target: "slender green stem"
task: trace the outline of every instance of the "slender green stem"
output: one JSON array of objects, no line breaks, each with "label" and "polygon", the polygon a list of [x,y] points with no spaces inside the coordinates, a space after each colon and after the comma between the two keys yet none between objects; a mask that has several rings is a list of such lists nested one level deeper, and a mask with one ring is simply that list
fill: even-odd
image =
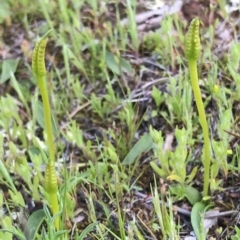
[{"label": "slender green stem", "polygon": [[[46,167],[45,184],[46,191],[48,192],[49,196],[50,204],[53,214],[54,215],[59,212],[59,207],[57,194],[58,190],[57,182],[57,178],[55,170],[55,152],[53,134],[52,128],[51,113],[48,94],[45,78],[45,76],[38,76],[37,78],[38,84],[42,98],[43,103],[45,127],[47,135],[47,143],[49,151],[49,161]],[[59,217],[57,217],[55,221],[55,226],[58,231],[59,229]],[[49,172],[49,174],[46,173]]]},{"label": "slender green stem", "polygon": [[[59,208],[58,199],[57,193],[50,193],[49,196],[51,205],[51,209],[53,213],[53,214],[57,214],[59,212]],[[58,231],[59,230],[60,222],[59,218],[58,216],[55,220],[55,227]]]},{"label": "slender green stem", "polygon": [[205,111],[201,95],[201,93],[198,82],[198,78],[197,65],[195,60],[189,59],[188,62],[191,81],[192,87],[194,94],[199,115],[201,127],[202,127],[204,140],[204,159],[203,164],[204,162],[204,184],[203,195],[206,196],[208,195],[209,182],[210,166],[210,143],[209,134],[208,123],[207,123]]},{"label": "slender green stem", "polygon": [[45,127],[47,135],[47,143],[49,151],[50,160],[53,164],[55,162],[55,158],[54,143],[52,126],[51,115],[49,100],[47,88],[45,78],[45,76],[39,76],[41,77],[37,77],[38,84],[42,98],[43,103],[44,115],[44,119]]}]

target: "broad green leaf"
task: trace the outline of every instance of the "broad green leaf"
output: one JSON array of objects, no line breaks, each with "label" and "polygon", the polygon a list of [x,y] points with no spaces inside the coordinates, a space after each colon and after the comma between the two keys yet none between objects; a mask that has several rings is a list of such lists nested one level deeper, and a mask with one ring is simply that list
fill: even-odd
[{"label": "broad green leaf", "polygon": [[107,51],[106,54],[106,64],[109,69],[114,73],[118,75],[122,74],[121,73],[121,71],[128,72],[132,72],[132,69],[130,64],[129,63],[129,62],[122,58],[118,58],[118,57],[114,55],[110,52]]},{"label": "broad green leaf", "polygon": [[185,186],[185,195],[188,200],[191,204],[192,205],[193,205],[201,200],[201,193],[196,189],[191,186],[187,185],[189,186]]},{"label": "broad green leaf", "polygon": [[35,235],[37,234],[39,229],[43,222],[45,218],[45,213],[43,209],[41,209],[32,213],[32,214],[29,218],[26,226],[24,231],[26,239],[26,240],[30,240],[35,239]]},{"label": "broad green leaf", "polygon": [[34,146],[30,146],[28,150],[30,154],[35,155],[40,155],[41,153],[41,152],[38,147]]},{"label": "broad green leaf", "polygon": [[[201,201],[202,197],[200,192],[194,188],[188,185],[183,184],[179,183],[172,185],[169,187],[172,194],[176,195],[179,198],[177,199],[182,199],[186,197],[191,204],[192,205],[193,205],[197,202]],[[173,176],[175,175],[170,175],[170,177],[173,177],[171,180],[178,180],[173,178],[175,177]],[[169,180],[169,177],[168,178]]]},{"label": "broad green leaf", "polygon": [[115,56],[110,52],[106,52],[106,63],[108,68],[114,73],[118,75],[120,75],[119,63],[117,63],[117,60]]},{"label": "broad green leaf", "polygon": [[135,161],[142,153],[147,152],[152,148],[153,144],[152,138],[151,138],[150,134],[144,134],[133,147],[127,155],[123,161],[123,164],[133,164]]},{"label": "broad green leaf", "polygon": [[205,206],[206,208],[205,204],[204,204],[200,202],[196,202],[192,209],[191,216],[191,221],[197,240],[205,240],[206,238],[206,234],[204,230],[203,224],[204,218]]},{"label": "broad green leaf", "polygon": [[6,81],[10,78],[12,74],[14,74],[16,70],[20,59],[18,58],[16,59],[8,59],[4,60],[3,64],[2,65],[2,72],[0,80],[0,84],[4,83]]},{"label": "broad green leaf", "polygon": [[124,70],[126,72],[131,73],[133,71],[131,66],[129,62],[123,58],[120,58],[120,63],[122,70]]}]

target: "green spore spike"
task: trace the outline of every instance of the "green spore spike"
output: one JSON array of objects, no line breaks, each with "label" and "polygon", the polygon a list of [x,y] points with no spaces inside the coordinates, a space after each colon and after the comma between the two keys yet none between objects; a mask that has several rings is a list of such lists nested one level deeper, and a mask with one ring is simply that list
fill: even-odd
[{"label": "green spore spike", "polygon": [[188,59],[190,59],[197,60],[199,56],[200,52],[200,46],[199,29],[199,20],[197,19],[193,19],[190,25],[188,32],[186,36],[185,47],[185,54]]},{"label": "green spore spike", "polygon": [[44,63],[45,50],[47,42],[47,39],[43,39],[45,40],[40,40],[36,45],[33,54],[32,68],[36,76],[45,76],[46,74],[45,61]]},{"label": "green spore spike", "polygon": [[44,59],[46,46],[47,42],[47,38],[51,31],[53,30],[49,30],[37,43],[34,49],[32,59],[32,67],[33,71],[36,76],[45,76],[46,74],[45,62]]},{"label": "green spore spike", "polygon": [[57,192],[58,188],[57,177],[56,175],[55,164],[49,163],[46,165],[45,178],[45,189],[48,193],[52,193]]}]

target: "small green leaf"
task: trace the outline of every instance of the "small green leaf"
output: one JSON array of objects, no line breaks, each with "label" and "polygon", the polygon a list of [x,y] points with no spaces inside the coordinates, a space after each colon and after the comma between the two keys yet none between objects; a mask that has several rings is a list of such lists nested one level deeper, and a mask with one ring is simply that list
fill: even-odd
[{"label": "small green leaf", "polygon": [[0,172],[1,174],[7,182],[11,188],[16,194],[17,190],[8,171],[5,166],[3,162],[2,161],[1,159],[0,162]]},{"label": "small green leaf", "polygon": [[84,239],[87,235],[89,233],[94,230],[94,228],[97,224],[98,223],[94,222],[92,223],[85,228],[79,236],[76,236],[76,240],[80,240]]},{"label": "small green leaf", "polygon": [[12,227],[12,223],[13,225],[12,220],[9,216],[4,216],[6,217],[3,217],[1,221],[3,222],[1,223],[3,227],[4,228],[8,228]]},{"label": "small green leaf", "polygon": [[18,58],[16,59],[8,59],[4,60],[2,67],[2,72],[0,80],[0,84],[1,84],[8,80],[9,78],[10,80],[11,75],[13,75],[15,73],[20,59]]},{"label": "small green leaf", "polygon": [[164,98],[161,91],[160,91],[154,86],[153,85],[152,92],[152,96],[158,108],[160,105],[164,100]]},{"label": "small green leaf", "polygon": [[12,217],[6,216],[2,217],[1,218],[1,222],[0,235],[0,239],[8,240],[17,239],[22,240],[26,240],[20,229],[17,229],[15,228],[11,218]]},{"label": "small green leaf", "polygon": [[231,237],[231,240],[239,240],[240,236],[240,230],[236,225],[234,229],[235,229],[236,234]]},{"label": "small green leaf", "polygon": [[134,163],[137,158],[143,153],[148,151],[152,148],[153,144],[152,138],[151,138],[150,134],[144,134],[133,147],[127,155],[123,161],[123,164],[130,164]]},{"label": "small green leaf", "polygon": [[162,169],[153,161],[152,162],[151,160],[150,165],[156,174],[157,173],[160,177],[165,178],[166,176],[166,172]]},{"label": "small green leaf", "polygon": [[22,195],[21,192],[17,191],[18,192],[14,192],[10,190],[9,193],[11,197],[13,203],[20,206],[24,207],[25,205],[25,203]]},{"label": "small green leaf", "polygon": [[188,184],[192,182],[198,170],[198,167],[196,166],[192,169],[191,173],[188,175],[188,179],[184,182]]},{"label": "small green leaf", "polygon": [[[13,228],[6,229],[4,228],[5,229],[0,229],[0,239],[9,240],[15,239],[22,240],[26,240],[26,239],[23,234],[22,235],[20,231]],[[17,238],[12,238],[14,237],[11,235],[13,235]]]},{"label": "small green leaf", "polygon": [[200,240],[205,240],[206,234],[203,227],[204,214],[206,205],[200,202],[196,202],[198,203],[195,203],[192,209],[191,216],[191,221],[194,231],[195,234],[197,239]]},{"label": "small green leaf", "polygon": [[43,222],[45,218],[45,213],[43,209],[41,209],[32,213],[32,214],[29,218],[26,226],[24,231],[26,239],[26,240],[30,240],[35,239],[35,235],[37,234],[39,229]]}]

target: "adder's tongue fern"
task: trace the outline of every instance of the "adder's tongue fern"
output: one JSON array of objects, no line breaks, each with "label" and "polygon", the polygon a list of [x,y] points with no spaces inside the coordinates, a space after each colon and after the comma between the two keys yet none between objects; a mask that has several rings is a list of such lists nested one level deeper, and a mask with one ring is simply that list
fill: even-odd
[{"label": "adder's tongue fern", "polygon": [[208,195],[209,183],[210,159],[210,143],[208,126],[206,118],[205,111],[201,95],[201,92],[199,87],[197,67],[197,61],[199,57],[200,52],[200,48],[199,27],[199,19],[193,19],[190,25],[188,32],[186,36],[185,49],[185,54],[187,58],[188,62],[192,88],[193,90],[196,103],[199,115],[200,123],[202,128],[204,140],[204,153],[203,157],[204,173],[204,185],[203,194],[205,198]]},{"label": "adder's tongue fern", "polygon": [[[37,83],[40,90],[40,93],[42,97],[44,114],[44,118],[45,128],[47,135],[47,143],[49,151],[49,162],[47,163],[45,177],[45,189],[49,196],[50,206],[52,210],[53,216],[59,212],[59,207],[57,195],[58,188],[57,179],[55,168],[55,157],[54,142],[54,138],[52,128],[51,116],[49,100],[47,88],[45,78],[46,74],[46,70],[44,58],[45,54],[45,50],[47,42],[47,37],[51,30],[50,30],[38,41],[34,49],[32,59],[32,69],[37,79]],[[58,231],[59,228],[59,217],[57,217],[55,221],[55,226]]]}]

